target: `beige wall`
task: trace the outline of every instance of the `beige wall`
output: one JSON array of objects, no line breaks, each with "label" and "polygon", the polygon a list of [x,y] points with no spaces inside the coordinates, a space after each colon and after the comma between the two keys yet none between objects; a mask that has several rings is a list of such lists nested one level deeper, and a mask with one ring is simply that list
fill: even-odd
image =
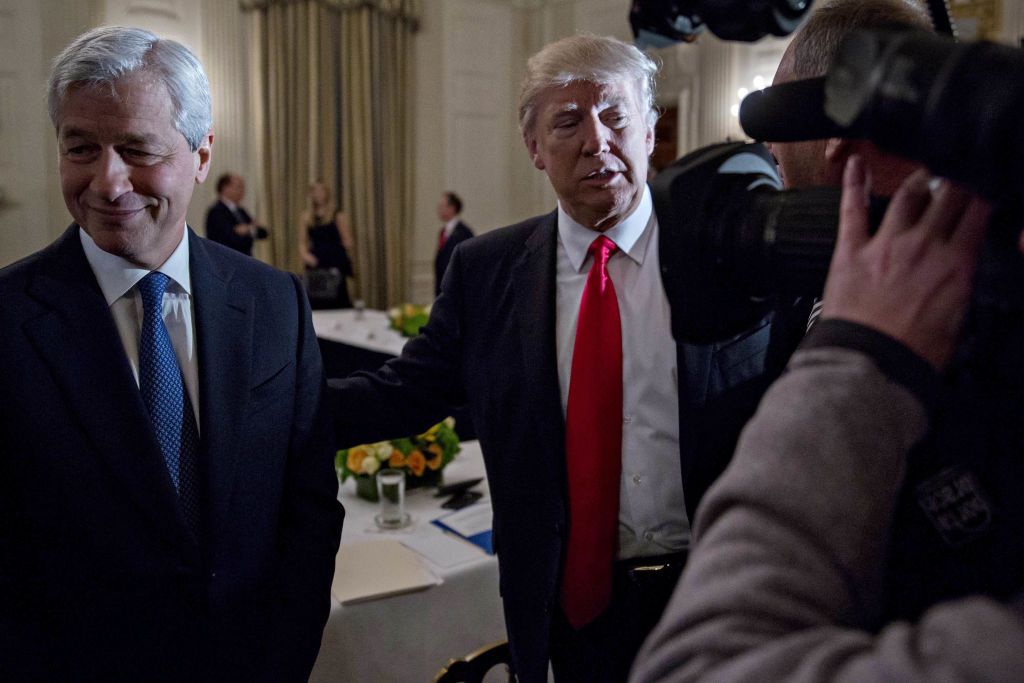
[{"label": "beige wall", "polygon": [[45,246],[64,230],[71,221],[60,194],[56,168],[56,147],[54,135],[45,110],[46,93],[45,84],[51,60],[72,38],[95,22],[94,5],[86,1],[70,4],[57,0],[0,0],[0,192],[4,196],[0,213],[0,266],[8,264]]}]

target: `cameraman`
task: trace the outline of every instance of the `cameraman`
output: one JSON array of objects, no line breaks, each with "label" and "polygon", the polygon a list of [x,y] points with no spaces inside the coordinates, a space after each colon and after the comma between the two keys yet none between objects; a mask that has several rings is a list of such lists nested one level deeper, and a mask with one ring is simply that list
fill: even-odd
[{"label": "cameraman", "polygon": [[732,464],[706,497],[695,521],[696,546],[668,609],[637,659],[632,680],[744,679],[943,680],[1007,679],[1024,668],[1024,603],[1017,597],[1002,602],[976,594],[931,604],[918,621],[881,622],[889,539],[913,448],[929,431],[939,372],[951,361],[969,299],[975,265],[989,213],[986,204],[945,181],[931,192],[926,174],[916,172],[899,188],[876,236],[868,236],[864,162],[854,155],[845,168],[839,237],[825,292],[823,321],[812,330],[790,362],[787,374],[773,386],[742,436]]},{"label": "cameraman", "polygon": [[[924,7],[914,0],[832,0],[817,7],[795,35],[784,53],[776,72],[773,85],[824,76],[834,59],[844,38],[856,30],[885,28],[897,25],[932,31],[931,19]],[[776,159],[786,189],[801,189],[814,186],[840,186],[846,160],[855,153],[861,156],[866,166],[872,194],[890,197],[908,175],[923,166],[915,162],[886,152],[867,140],[835,137],[795,142],[770,143],[766,145]]]},{"label": "cameraman", "polygon": [[[1013,244],[999,245],[1000,230],[988,242],[976,293],[959,341],[937,384],[930,428],[908,457],[905,483],[899,491],[889,528],[881,589],[881,609],[874,626],[897,620],[917,621],[935,603],[981,593],[1005,601],[1024,589],[1024,503],[1019,492],[1024,478],[1024,458],[1020,457],[1024,434],[1024,310],[1018,300],[1024,263],[1012,263]],[[818,75],[825,65],[814,62],[815,50],[822,50],[831,59],[838,41],[853,28],[869,26],[886,17],[885,4],[897,11],[916,6],[903,0],[836,0],[820,8],[797,34],[779,71],[784,79],[788,64],[797,77]],[[797,182],[792,163],[802,161],[828,172],[816,181],[839,184],[838,170],[851,150],[861,156],[873,194],[887,194],[900,160],[865,141],[843,141],[835,138],[817,146],[823,156],[785,157],[788,146],[772,145],[789,184]],[[948,127],[961,141],[977,138],[978,130]],[[932,144],[953,144],[944,140]]]}]

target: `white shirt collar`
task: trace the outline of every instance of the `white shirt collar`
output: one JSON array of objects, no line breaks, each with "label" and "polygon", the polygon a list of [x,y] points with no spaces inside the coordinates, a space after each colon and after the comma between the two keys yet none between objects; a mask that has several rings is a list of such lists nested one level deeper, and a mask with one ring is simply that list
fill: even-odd
[{"label": "white shirt collar", "polygon": [[235,212],[238,208],[236,204],[230,200],[220,195],[219,200],[233,212]]},{"label": "white shirt collar", "polygon": [[587,258],[589,247],[599,234],[603,234],[614,242],[620,251],[626,254],[639,265],[643,264],[644,256],[651,231],[647,228],[654,222],[653,204],[649,189],[645,184],[643,195],[636,209],[623,221],[602,233],[598,233],[580,224],[570,217],[559,201],[558,210],[558,230],[560,239],[573,266],[577,272],[581,271]]},{"label": "white shirt collar", "polygon": [[[80,227],[79,234],[86,257],[96,277],[107,303],[111,305],[127,293],[150,271],[134,264],[121,257],[109,253],[99,248],[88,234]],[[188,231],[186,226],[181,240],[176,248],[164,263],[156,269],[166,275],[186,293],[191,294],[189,259]]]},{"label": "white shirt collar", "polygon": [[451,219],[445,223],[444,228],[447,235],[451,235],[459,221],[459,217],[456,216]]}]

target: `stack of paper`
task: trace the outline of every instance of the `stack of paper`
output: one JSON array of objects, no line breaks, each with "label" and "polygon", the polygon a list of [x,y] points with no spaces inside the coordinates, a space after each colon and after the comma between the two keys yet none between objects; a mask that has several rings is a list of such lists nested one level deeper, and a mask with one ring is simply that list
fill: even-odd
[{"label": "stack of paper", "polygon": [[434,520],[432,523],[447,531],[453,533],[478,546],[489,554],[494,554],[492,539],[492,510],[490,505],[478,503]]},{"label": "stack of paper", "polygon": [[342,604],[347,604],[419,590],[438,584],[443,582],[425,567],[416,554],[394,539],[376,539],[343,545],[337,555],[331,595]]}]

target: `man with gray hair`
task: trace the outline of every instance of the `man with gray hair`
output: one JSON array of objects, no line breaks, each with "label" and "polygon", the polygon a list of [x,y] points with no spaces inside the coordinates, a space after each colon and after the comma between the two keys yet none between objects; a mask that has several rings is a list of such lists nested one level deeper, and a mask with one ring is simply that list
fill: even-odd
[{"label": "man with gray hair", "polygon": [[467,402],[483,449],[493,506],[493,528],[507,628],[515,670],[521,681],[546,681],[549,658],[558,681],[624,681],[638,646],[660,615],[684,563],[689,540],[688,506],[700,493],[684,489],[686,468],[697,444],[679,435],[695,423],[694,413],[707,399],[748,378],[763,357],[767,334],[711,347],[677,347],[671,336],[668,303],[660,280],[658,226],[647,184],[648,159],[655,145],[654,63],[636,48],[614,39],[580,35],[549,44],[529,60],[520,96],[519,118],[523,139],[534,166],[545,172],[558,198],[557,210],[464,242],[455,250],[427,325],[399,356],[375,373],[361,373],[338,383],[340,442],[352,444],[417,432]]},{"label": "man with gray hair", "polygon": [[0,271],[0,390],[5,407],[0,423],[0,671],[10,680],[306,680],[313,665],[330,605],[329,590],[343,514],[336,500],[329,427],[319,406],[324,379],[306,298],[297,279],[198,237],[184,222],[193,189],[209,172],[213,141],[209,87],[201,65],[188,48],[139,29],[106,26],[80,35],[55,61],[49,83],[49,110],[57,134],[61,187],[74,223],[50,247]]}]

